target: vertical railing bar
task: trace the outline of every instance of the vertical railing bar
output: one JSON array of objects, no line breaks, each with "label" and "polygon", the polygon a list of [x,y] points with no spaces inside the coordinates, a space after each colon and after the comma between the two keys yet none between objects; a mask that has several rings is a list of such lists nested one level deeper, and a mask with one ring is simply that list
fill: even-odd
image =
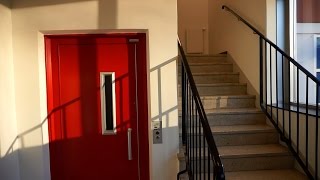
[{"label": "vertical railing bar", "polygon": [[282,117],[283,115],[282,120],[282,133],[281,135],[285,136],[285,132],[284,134],[285,130],[285,100],[284,87],[285,89],[284,84],[285,79],[284,76],[284,66],[285,64],[284,60],[284,56],[282,54],[282,102],[283,100],[282,105],[283,106],[282,109],[283,113]]},{"label": "vertical railing bar", "polygon": [[195,128],[194,126],[195,130],[195,147],[194,147],[196,150],[196,156],[199,157],[199,160],[196,161],[196,168],[195,170],[196,180],[198,179],[198,161],[201,162],[201,156],[199,156],[198,151],[198,137],[197,139],[198,133],[198,127],[197,129],[198,125],[198,118],[197,113],[198,113],[196,109],[195,114],[195,118],[196,122],[195,123]]},{"label": "vertical railing bar", "polygon": [[[188,131],[188,122],[189,122],[187,117],[187,110],[186,112],[187,107],[188,101],[187,102],[188,91],[186,87],[187,86],[186,82],[183,83],[182,86],[182,94],[185,94],[181,97],[183,101],[182,104],[182,114],[181,119],[182,117],[182,124],[184,120],[185,122],[185,126],[181,126],[185,128],[186,136],[185,138],[186,142],[186,152],[188,158],[189,152],[189,144],[190,146],[188,135],[190,133],[186,132]],[[181,72],[181,77],[182,75],[184,80],[185,82],[186,81],[186,77],[184,71],[183,63],[181,61],[181,65],[183,69],[183,72]],[[188,164],[185,165],[188,166]],[[187,164],[187,161],[186,162]]]},{"label": "vertical railing bar", "polygon": [[270,78],[269,76],[270,80],[270,112],[271,120],[274,121],[273,118],[272,105],[273,105],[272,101],[273,103],[272,99],[273,101],[273,96],[272,89],[273,91],[272,86],[272,51],[271,44],[269,44],[269,59],[270,63],[269,61],[270,68],[269,66],[270,70],[269,69],[270,73]]},{"label": "vertical railing bar", "polygon": [[189,149],[189,155],[188,159],[189,165],[190,174],[192,174],[192,140],[191,135],[192,137],[191,130],[191,126],[192,128],[191,122],[192,124],[191,118],[191,114],[190,110],[191,104],[190,99],[191,95],[189,82],[189,80],[187,85],[188,97],[188,108],[187,106],[188,111],[188,115],[189,125],[188,129],[189,133],[189,140],[190,144]]},{"label": "vertical railing bar", "polygon": [[308,118],[309,120],[308,115],[309,117],[308,112],[309,100],[308,100],[309,82],[308,83],[309,79],[307,75],[306,76],[306,166],[308,170],[308,156],[309,158],[308,149],[308,143],[309,139],[308,135],[309,125]]},{"label": "vertical railing bar", "polygon": [[208,147],[208,165],[207,169],[208,173],[207,171],[208,176],[208,180],[210,180],[210,171],[211,173],[210,166],[210,160],[211,162],[210,151]]},{"label": "vertical railing bar", "polygon": [[297,153],[299,156],[299,144],[300,138],[299,138],[300,122],[299,118],[300,114],[300,97],[299,93],[300,95],[299,86],[299,69],[297,69]]},{"label": "vertical railing bar", "polygon": [[265,40],[265,48],[264,46],[265,52],[265,71],[266,75],[265,76],[265,110],[267,114],[268,112],[268,108],[267,110],[268,106],[267,108],[268,101],[267,96],[268,98],[267,93],[267,86],[268,88],[267,79],[268,75],[267,66],[267,44]]},{"label": "vertical railing bar", "polygon": [[260,104],[262,107],[263,103],[263,40],[261,36],[260,35],[259,43],[260,53],[259,51],[260,55],[260,62],[259,60],[260,65],[259,63],[260,69]]},{"label": "vertical railing bar", "polygon": [[192,93],[191,100],[191,116],[192,126],[190,127],[192,132],[191,135],[192,133],[192,157],[193,161],[192,165],[193,163],[192,168],[192,176],[194,179],[195,169],[196,164],[195,166],[196,161],[194,140],[194,128],[195,124],[194,119],[194,114],[193,110],[194,104],[194,98]]},{"label": "vertical railing bar", "polygon": [[276,112],[277,126],[279,126],[279,118],[278,120],[279,114],[279,104],[278,100],[279,102],[278,95],[278,52],[276,49],[276,69],[275,67],[276,71],[276,105],[277,109],[276,107]]},{"label": "vertical railing bar", "polygon": [[[202,146],[201,139],[201,133],[202,135],[201,130],[201,126],[202,128],[200,117],[199,118],[199,124],[198,128],[200,129],[198,129],[199,133],[199,137],[198,135],[199,141],[199,146],[198,144],[199,148],[199,156],[202,157],[202,154],[201,147],[202,149],[201,144]],[[201,180],[202,178],[201,173],[201,169],[202,161],[200,161],[199,164],[199,170],[200,168],[199,173],[200,171],[199,179]],[[204,159],[204,156],[203,157]]]},{"label": "vertical railing bar", "polygon": [[190,92],[189,83],[188,83],[186,89],[188,93],[187,97],[188,101],[186,102],[188,102],[187,106],[188,112],[187,110],[188,114],[188,120],[189,122],[188,133],[189,131],[188,135],[189,143],[188,156],[189,154],[188,158],[189,170],[191,170],[191,152],[192,154],[191,150],[192,146],[191,137],[191,124],[192,120],[191,122],[190,107],[190,95],[191,97]]},{"label": "vertical railing bar", "polygon": [[288,59],[288,98],[289,96],[288,101],[288,109],[289,125],[289,141],[291,144],[291,128],[292,130],[291,125],[291,91],[290,93],[291,89],[291,76],[290,71],[291,73],[290,69],[291,70],[290,66],[290,62]]},{"label": "vertical railing bar", "polygon": [[203,141],[204,149],[203,147],[204,159],[203,163],[204,175],[204,180],[205,178],[205,171],[206,159],[205,161],[206,155],[206,142],[205,137],[203,132]]},{"label": "vertical railing bar", "polygon": [[181,101],[182,111],[182,118],[181,116],[182,120],[182,144],[185,145],[186,143],[186,127],[185,110],[186,112],[185,107],[185,99],[184,99],[186,95],[185,90],[185,78],[184,67],[182,61],[181,62],[181,88],[182,86],[181,91],[182,91],[181,94],[182,94],[181,97],[182,103]]},{"label": "vertical railing bar", "polygon": [[315,176],[317,180],[318,177],[318,152],[319,154],[318,150],[318,146],[319,132],[318,133],[319,129],[318,130],[319,122],[318,118],[319,112],[319,86],[316,82],[316,118],[315,116],[316,124],[316,138],[315,142],[316,140],[315,147],[316,147],[315,154]]}]

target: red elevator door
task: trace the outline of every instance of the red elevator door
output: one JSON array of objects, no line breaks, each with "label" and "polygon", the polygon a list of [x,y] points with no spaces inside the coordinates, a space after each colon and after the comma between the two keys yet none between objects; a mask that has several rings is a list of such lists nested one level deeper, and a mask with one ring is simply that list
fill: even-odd
[{"label": "red elevator door", "polygon": [[[53,180],[76,179],[86,180],[91,179],[129,180],[149,179],[149,166],[147,108],[146,64],[145,35],[141,34],[113,34],[109,35],[73,35],[45,36],[46,44],[47,86],[49,121],[49,140],[51,177]],[[130,42],[133,38],[135,42]]]}]

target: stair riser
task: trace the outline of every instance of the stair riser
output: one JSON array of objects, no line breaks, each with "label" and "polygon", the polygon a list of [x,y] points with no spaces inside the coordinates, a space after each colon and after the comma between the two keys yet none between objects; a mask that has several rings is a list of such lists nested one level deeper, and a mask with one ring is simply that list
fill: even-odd
[{"label": "stair riser", "polygon": [[[213,74],[208,75],[194,75],[193,77],[196,83],[210,84],[211,83],[238,83],[239,81],[239,75],[237,74]],[[181,76],[179,76],[180,78],[178,80],[180,85],[181,81]]]},{"label": "stair riser", "polygon": [[240,98],[241,99],[233,98],[224,98],[222,99],[206,99],[202,100],[205,109],[210,109],[227,108],[254,108],[255,106],[255,99],[253,98],[246,98],[248,99]]},{"label": "stair riser", "polygon": [[246,93],[246,85],[233,85],[231,86],[228,85],[224,86],[197,86],[198,91],[201,97],[202,96],[210,96],[227,95],[245,95]]},{"label": "stair riser", "polygon": [[231,64],[212,64],[208,65],[190,65],[191,72],[194,73],[204,73],[221,72],[232,72],[233,70],[233,65]]},{"label": "stair riser", "polygon": [[229,61],[227,59],[227,57],[203,57],[199,56],[201,57],[196,57],[188,56],[187,59],[189,63],[207,63],[216,62],[216,63],[221,62],[225,62]]},{"label": "stair riser", "polygon": [[[250,113],[246,114],[218,114],[212,115],[214,114],[207,115],[208,121],[210,126],[217,126],[236,125],[241,125],[260,124],[265,124],[266,120],[266,118],[264,114],[260,113]],[[181,115],[179,115],[179,125],[181,128],[181,123],[182,123],[181,119]]]},{"label": "stair riser", "polygon": [[[216,145],[219,146],[227,146],[246,145],[269,144],[273,144],[278,143],[279,135],[275,132],[266,132],[260,133],[262,132],[258,133],[244,133],[224,134],[214,134],[213,136],[215,140]],[[193,146],[196,147],[203,147],[204,143],[206,148],[207,144],[203,142],[202,136],[200,137],[201,139],[201,145],[200,143],[199,136],[195,136],[195,141]],[[182,144],[182,137],[180,133],[180,144]]]},{"label": "stair riser", "polygon": [[[255,106],[255,98],[223,98],[219,99],[215,98],[203,98],[202,101],[203,105],[205,110],[222,109],[229,108],[254,108]],[[179,109],[180,111],[182,107],[181,106],[182,102],[180,97],[179,102]]]},{"label": "stair riser", "polygon": [[[276,169],[289,169],[293,167],[294,160],[292,156],[282,155],[284,156],[267,156],[253,157],[231,158],[223,158],[222,156],[222,164],[223,162],[225,172],[236,171],[244,171],[255,170]],[[195,167],[195,172],[200,173],[208,172],[208,163],[206,159],[205,162],[206,162],[204,165],[204,160],[201,161],[201,170],[200,167],[200,161],[198,160],[191,160],[190,163],[194,163],[197,167],[197,170]],[[185,166],[184,160],[181,160],[180,163],[183,166]],[[212,170],[213,166],[211,161],[210,166]]]},{"label": "stair riser", "polygon": [[207,115],[208,121],[210,126],[217,126],[222,125],[220,126],[229,125],[240,125],[259,124],[263,124],[266,122],[266,118],[264,114],[260,113],[249,113],[245,114],[218,114],[212,115],[214,114]]},{"label": "stair riser", "polygon": [[260,157],[240,158],[222,158],[222,163],[224,164],[225,170],[226,172],[231,171],[236,171],[253,170],[274,169],[291,169],[293,166],[294,162],[294,158],[291,156],[267,156],[263,157],[264,156]]}]

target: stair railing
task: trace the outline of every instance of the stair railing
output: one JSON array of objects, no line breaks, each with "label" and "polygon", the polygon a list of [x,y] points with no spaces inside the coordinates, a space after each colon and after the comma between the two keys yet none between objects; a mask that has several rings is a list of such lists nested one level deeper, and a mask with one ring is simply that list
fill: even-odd
[{"label": "stair railing", "polygon": [[[237,19],[245,24],[259,36],[260,66],[260,104],[261,108],[280,134],[280,138],[288,147],[310,180],[319,178],[318,170],[319,158],[319,143],[319,91],[320,81],[312,74],[265,36],[248,22],[228,7],[224,5],[222,8],[234,15]],[[312,97],[315,97],[315,108],[311,111],[310,103],[309,102]],[[295,94],[297,102],[295,103],[291,102],[293,98]],[[291,80],[296,83],[292,88]],[[296,93],[293,93],[292,89],[296,89]],[[316,119],[312,122],[310,117]],[[311,134],[315,137],[311,139]],[[301,143],[301,141],[305,141],[305,143]],[[314,161],[311,163],[311,158]],[[302,103],[306,102],[303,106]]]},{"label": "stair railing", "polygon": [[185,54],[182,45],[178,39],[178,46],[180,54],[181,70],[181,85],[182,113],[182,142],[185,148],[185,155],[186,169],[178,173],[177,180],[181,174],[188,172],[189,179],[207,179],[224,180],[225,178],[224,170],[217,147],[215,143],[211,129],[208,122],[206,114],[204,109],[193,77]]}]

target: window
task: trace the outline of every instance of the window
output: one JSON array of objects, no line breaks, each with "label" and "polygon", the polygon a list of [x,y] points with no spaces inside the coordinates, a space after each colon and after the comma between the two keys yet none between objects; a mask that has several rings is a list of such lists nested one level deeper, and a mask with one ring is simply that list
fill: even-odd
[{"label": "window", "polygon": [[100,81],[101,101],[101,113],[102,113],[101,117],[102,123],[102,134],[112,134],[116,133],[116,125],[115,96],[115,73],[113,72],[101,72],[100,75]]}]

